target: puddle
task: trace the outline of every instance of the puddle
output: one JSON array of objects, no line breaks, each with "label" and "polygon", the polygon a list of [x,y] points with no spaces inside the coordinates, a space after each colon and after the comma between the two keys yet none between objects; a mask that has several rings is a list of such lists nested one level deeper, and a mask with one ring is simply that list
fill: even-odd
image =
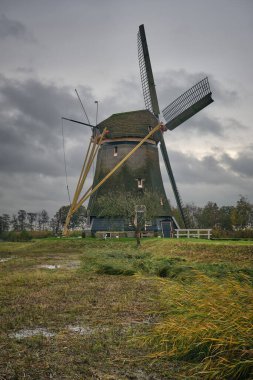
[{"label": "puddle", "polygon": [[62,268],[63,269],[75,269],[80,267],[80,261],[73,261],[69,262],[60,264],[43,264],[38,266],[38,268],[43,269],[55,270],[58,269]]},{"label": "puddle", "polygon": [[0,264],[2,262],[6,262],[15,258],[17,257],[12,256],[14,257],[2,258],[0,260]]},{"label": "puddle", "polygon": [[[45,337],[52,337],[56,335],[56,334],[51,332],[46,328],[34,328],[32,329],[22,329],[13,333],[9,334],[9,337],[17,339],[22,339],[31,337],[41,335]],[[85,336],[89,336],[95,332],[97,330],[91,328],[87,326],[71,325],[69,325],[65,328],[71,332],[79,334]]]},{"label": "puddle", "polygon": [[34,329],[23,329],[9,335],[12,338],[21,339],[31,337],[38,335],[41,335],[45,337],[52,337],[56,334],[50,332],[45,328],[36,328]]},{"label": "puddle", "polygon": [[81,263],[80,261],[72,261],[66,264],[66,268],[72,269],[75,268],[79,268]]},{"label": "puddle", "polygon": [[123,325],[128,326],[145,325],[152,325],[157,323],[158,319],[159,318],[155,315],[150,315],[145,319],[141,319],[137,320],[131,319],[133,320],[127,320],[126,322],[122,323]]},{"label": "puddle", "polygon": [[42,264],[44,265],[40,265],[39,268],[46,269],[54,270],[57,269],[61,268],[61,265],[52,265]]},{"label": "puddle", "polygon": [[95,379],[106,379],[115,380],[122,379],[143,380],[163,380],[159,376],[153,373],[154,374],[149,374],[144,371],[140,369],[135,370],[130,372],[129,371],[125,371],[117,370],[112,373],[108,373],[102,372],[98,370],[91,369],[92,375],[93,375]]},{"label": "puddle", "polygon": [[13,258],[2,258],[1,260],[0,258],[0,262],[5,262],[10,260]]},{"label": "puddle", "polygon": [[67,329],[71,331],[72,332],[77,333],[81,335],[90,335],[94,333],[94,329],[93,329],[89,327],[84,327],[76,325],[77,326],[70,325],[66,327],[68,328]]},{"label": "puddle", "polygon": [[156,323],[157,321],[157,316],[155,316],[151,315],[152,316],[148,316],[146,319],[140,320],[132,320],[131,323],[134,324],[144,324],[151,325]]}]

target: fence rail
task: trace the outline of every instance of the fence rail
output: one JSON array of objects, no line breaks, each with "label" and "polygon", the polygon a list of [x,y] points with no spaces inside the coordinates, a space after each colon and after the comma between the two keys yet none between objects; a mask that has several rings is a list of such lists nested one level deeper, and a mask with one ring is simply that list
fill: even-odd
[{"label": "fence rail", "polygon": [[193,238],[205,238],[210,239],[212,234],[211,233],[211,229],[175,229],[175,237],[178,238],[182,237]]}]

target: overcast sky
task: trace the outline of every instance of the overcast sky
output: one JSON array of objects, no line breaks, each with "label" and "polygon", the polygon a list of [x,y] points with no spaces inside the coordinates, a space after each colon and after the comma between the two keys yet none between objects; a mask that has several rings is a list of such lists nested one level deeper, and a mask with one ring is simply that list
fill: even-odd
[{"label": "overcast sky", "polygon": [[[68,204],[63,160],[61,116],[86,121],[74,90],[77,89],[85,105],[91,122],[95,122],[96,107],[94,101],[99,101],[99,122],[113,113],[144,109],[137,55],[137,33],[139,25],[144,23],[161,110],[182,93],[204,77],[208,75],[215,102],[173,131],[166,133],[165,139],[176,181],[184,203],[193,202],[201,206],[211,200],[221,205],[234,204],[241,193],[253,203],[253,128],[252,124],[253,104],[253,0],[153,0],[0,0],[0,168],[0,213],[16,213],[20,208],[35,212],[45,208],[52,216],[61,205]],[[90,135],[88,128],[64,122],[65,144],[69,187],[72,195],[74,190]],[[175,203],[162,161],[162,171],[169,198]]]}]

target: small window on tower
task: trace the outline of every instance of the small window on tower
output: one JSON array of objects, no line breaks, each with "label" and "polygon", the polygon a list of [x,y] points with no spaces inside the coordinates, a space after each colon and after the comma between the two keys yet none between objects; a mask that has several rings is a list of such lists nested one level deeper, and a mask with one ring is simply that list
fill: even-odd
[{"label": "small window on tower", "polygon": [[144,179],[137,179],[137,185],[139,189],[142,189],[144,186]]},{"label": "small window on tower", "polygon": [[115,158],[118,154],[118,148],[116,145],[114,148],[114,156]]},{"label": "small window on tower", "polygon": [[164,199],[160,198],[160,205],[164,206],[162,205],[164,205],[163,200]]}]

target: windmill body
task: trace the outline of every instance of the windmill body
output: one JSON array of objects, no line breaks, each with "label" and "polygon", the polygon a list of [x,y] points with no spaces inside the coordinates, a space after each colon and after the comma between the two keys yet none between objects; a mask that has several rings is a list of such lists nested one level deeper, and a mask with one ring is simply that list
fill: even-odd
[{"label": "windmill body", "polygon": [[[146,226],[146,231],[159,232],[162,226],[161,222],[165,220],[172,229],[178,227],[171,216],[171,212],[164,188],[160,169],[158,149],[158,140],[156,134],[152,138],[148,139],[110,179],[102,186],[97,191],[90,199],[89,206],[91,222],[91,230],[94,234],[99,231],[107,232],[112,230],[117,231],[125,231],[130,235],[134,228],[125,217],[112,218],[100,217],[101,207],[99,199],[104,199],[108,196],[120,194],[130,195],[134,198],[141,197],[144,192],[148,192],[158,204],[155,207],[155,214],[150,222],[149,226]],[[109,172],[114,168],[116,164],[132,150],[148,133],[153,128],[157,125],[157,119],[150,111],[146,110],[137,111],[115,114],[102,122],[98,126],[100,133],[104,128],[108,128],[108,132],[98,152],[96,168],[93,185],[93,187]]]}]

